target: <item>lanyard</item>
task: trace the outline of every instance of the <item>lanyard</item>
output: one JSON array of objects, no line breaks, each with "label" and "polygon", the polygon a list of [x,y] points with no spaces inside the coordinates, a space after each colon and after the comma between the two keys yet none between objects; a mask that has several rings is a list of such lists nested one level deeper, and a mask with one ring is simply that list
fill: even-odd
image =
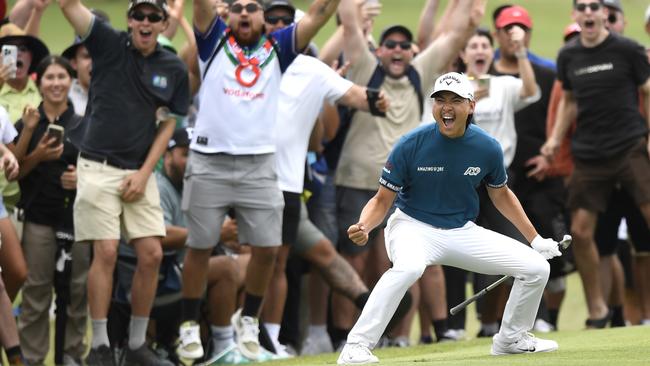
[{"label": "lanyard", "polygon": [[[261,73],[260,62],[258,58],[254,56],[249,58],[245,56],[243,51],[239,45],[235,42],[234,36],[230,35],[228,41],[230,48],[234,52],[238,62],[235,72],[236,78],[239,84],[245,87],[251,87],[256,84]],[[267,38],[264,43],[263,47],[267,53],[272,52],[272,42]],[[253,73],[253,78],[247,81],[243,79],[242,72],[247,69]]]}]

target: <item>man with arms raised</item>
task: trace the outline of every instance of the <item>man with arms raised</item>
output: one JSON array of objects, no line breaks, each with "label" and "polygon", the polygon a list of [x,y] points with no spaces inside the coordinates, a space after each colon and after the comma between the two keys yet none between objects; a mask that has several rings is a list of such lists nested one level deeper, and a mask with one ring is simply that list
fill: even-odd
[{"label": "man with arms raised", "polygon": [[157,122],[156,111],[162,106],[181,116],[187,113],[189,103],[189,88],[186,68],[176,56],[161,49],[155,40],[167,25],[166,0],[130,0],[127,14],[130,33],[116,31],[105,22],[99,20],[78,0],[58,0],[64,15],[82,39],[92,58],[93,74],[91,79],[89,107],[80,128],[69,135],[81,151],[77,166],[78,185],[74,211],[76,241],[93,241],[94,256],[88,275],[88,298],[93,330],[91,349],[86,361],[90,365],[115,365],[110,347],[106,327],[119,239],[121,234],[129,240],[137,255],[137,263],[131,296],[132,312],[129,329],[129,340],[125,358],[126,364],[149,365],[169,365],[167,361],[161,361],[144,343],[151,308],[157,285],[158,270],[162,256],[161,239],[166,233],[156,180],[151,173],[165,149],[174,129],[175,118],[163,115]]},{"label": "man with arms raised", "polygon": [[307,13],[297,24],[266,35],[263,31],[264,21],[262,0],[236,0],[230,5],[228,24],[218,17],[212,0],[194,0],[194,19],[201,74],[203,81],[199,94],[200,104],[187,167],[183,195],[189,233],[183,276],[183,322],[180,331],[179,355],[184,358],[195,359],[202,356],[203,351],[196,322],[199,316],[200,303],[205,287],[208,262],[212,248],[216,245],[220,234],[218,228],[230,207],[236,210],[240,242],[252,245],[252,254],[245,281],[245,296],[243,308],[233,315],[232,322],[242,354],[251,359],[257,359],[260,349],[258,337],[258,315],[264,294],[272,275],[278,249],[281,243],[282,213],[284,203],[275,172],[275,143],[274,134],[279,86],[282,74],[297,55],[336,10],[339,0],[315,0]]}]

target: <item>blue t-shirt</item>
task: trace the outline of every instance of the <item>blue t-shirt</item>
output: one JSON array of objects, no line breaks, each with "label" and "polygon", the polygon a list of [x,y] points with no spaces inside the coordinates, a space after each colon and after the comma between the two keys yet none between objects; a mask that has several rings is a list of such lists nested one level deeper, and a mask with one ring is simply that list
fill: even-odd
[{"label": "blue t-shirt", "polygon": [[469,221],[475,220],[479,211],[479,200],[476,189],[483,181],[490,187],[497,188],[506,185],[507,179],[506,169],[503,164],[503,154],[499,143],[476,125],[470,124],[462,137],[451,139],[441,134],[436,123],[420,127],[403,136],[393,149],[380,177],[380,184],[389,189],[399,193],[395,205],[407,215],[433,226],[447,229],[461,227]]}]

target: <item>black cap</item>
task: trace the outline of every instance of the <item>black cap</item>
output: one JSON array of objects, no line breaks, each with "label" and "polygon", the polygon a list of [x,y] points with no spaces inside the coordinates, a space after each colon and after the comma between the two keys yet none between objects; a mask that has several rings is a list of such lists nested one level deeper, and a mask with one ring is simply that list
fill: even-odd
[{"label": "black cap", "polygon": [[269,11],[275,8],[284,8],[290,12],[291,16],[295,16],[295,11],[296,9],[289,0],[268,0],[265,5],[264,10],[265,12]]},{"label": "black cap", "polygon": [[168,14],[168,8],[167,1],[165,0],[130,0],[129,3],[128,10],[126,11],[130,12],[136,7],[143,4],[148,4],[153,6],[157,8],[163,12],[166,17]]},{"label": "black cap", "polygon": [[396,33],[400,33],[404,35],[407,39],[408,41],[412,42],[413,40],[413,36],[410,30],[404,26],[400,25],[394,25],[387,28],[381,33],[379,43],[380,45],[384,43],[385,39],[391,34]]},{"label": "black cap", "polygon": [[192,128],[189,127],[185,128],[179,128],[175,130],[173,135],[168,143],[168,151],[176,147],[189,147],[191,140],[192,132]]}]

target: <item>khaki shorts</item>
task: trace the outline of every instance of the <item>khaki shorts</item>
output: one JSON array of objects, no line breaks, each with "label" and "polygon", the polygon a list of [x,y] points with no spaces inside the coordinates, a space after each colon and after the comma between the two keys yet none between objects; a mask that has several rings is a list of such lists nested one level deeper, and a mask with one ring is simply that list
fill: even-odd
[{"label": "khaki shorts", "polygon": [[575,169],[570,179],[569,188],[568,206],[572,211],[581,208],[593,212],[605,212],[614,187],[618,184],[631,195],[637,206],[650,202],[650,161],[647,150],[647,139],[641,138],[632,147],[615,157],[593,161],[585,161],[575,160]]},{"label": "khaki shorts", "polygon": [[79,157],[77,165],[77,175],[78,179],[77,192],[74,208],[75,241],[104,240],[119,240],[121,234],[128,240],[146,237],[164,237],[166,233],[159,193],[156,180],[153,174],[149,177],[145,190],[144,196],[136,202],[126,203],[122,201],[119,188],[123,180],[136,171],[120,169],[103,163],[91,161]]}]

